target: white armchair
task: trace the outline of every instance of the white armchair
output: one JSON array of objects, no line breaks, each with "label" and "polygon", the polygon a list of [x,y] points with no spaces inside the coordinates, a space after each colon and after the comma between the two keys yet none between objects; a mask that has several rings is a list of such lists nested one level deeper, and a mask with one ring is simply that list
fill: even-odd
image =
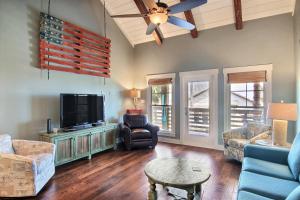
[{"label": "white armchair", "polygon": [[269,138],[271,134],[271,126],[266,125],[261,123],[250,123],[244,127],[235,129],[232,129],[223,133],[224,153],[225,156],[230,159],[234,159],[238,161],[242,162],[244,157],[244,146],[249,143],[250,143],[254,144],[256,140],[265,139]]},{"label": "white armchair", "polygon": [[15,197],[36,196],[43,187],[50,179],[54,175],[55,171],[54,159],[55,157],[55,145],[50,143],[36,141],[18,140],[11,140],[11,137],[8,135],[0,135],[0,197]]}]

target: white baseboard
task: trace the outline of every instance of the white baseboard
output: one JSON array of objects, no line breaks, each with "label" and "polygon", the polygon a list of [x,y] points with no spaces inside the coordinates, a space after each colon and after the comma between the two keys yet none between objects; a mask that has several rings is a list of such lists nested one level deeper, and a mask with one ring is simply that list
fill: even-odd
[{"label": "white baseboard", "polygon": [[162,137],[158,137],[158,141],[161,142],[169,143],[176,144],[181,144],[181,141],[179,139],[171,138]]}]

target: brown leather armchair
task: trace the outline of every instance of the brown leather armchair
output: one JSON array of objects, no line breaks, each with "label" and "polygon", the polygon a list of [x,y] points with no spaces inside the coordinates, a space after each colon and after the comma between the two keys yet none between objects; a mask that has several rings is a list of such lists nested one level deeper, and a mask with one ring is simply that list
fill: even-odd
[{"label": "brown leather armchair", "polygon": [[124,123],[120,125],[120,135],[124,143],[127,150],[131,150],[132,148],[139,147],[148,147],[155,148],[156,145],[158,140],[157,134],[159,130],[159,127],[148,123],[147,117],[144,115],[132,115],[124,114],[123,119]]}]

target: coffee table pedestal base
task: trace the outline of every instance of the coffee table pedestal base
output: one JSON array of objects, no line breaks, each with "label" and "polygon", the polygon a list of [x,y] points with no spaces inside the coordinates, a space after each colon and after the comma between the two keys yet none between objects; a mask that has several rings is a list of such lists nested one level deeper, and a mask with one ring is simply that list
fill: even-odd
[{"label": "coffee table pedestal base", "polygon": [[[200,200],[201,194],[201,186],[200,184],[189,187],[179,187],[169,186],[163,185],[163,188],[167,191],[169,195],[176,197],[180,197],[185,198],[183,195],[173,194],[171,190],[173,189],[169,189],[170,187],[178,189],[187,191],[187,195],[187,200]],[[157,200],[157,197],[156,184],[160,184],[158,183],[154,183],[156,182],[148,178],[149,183],[150,185],[150,189],[148,193],[148,200]]]}]

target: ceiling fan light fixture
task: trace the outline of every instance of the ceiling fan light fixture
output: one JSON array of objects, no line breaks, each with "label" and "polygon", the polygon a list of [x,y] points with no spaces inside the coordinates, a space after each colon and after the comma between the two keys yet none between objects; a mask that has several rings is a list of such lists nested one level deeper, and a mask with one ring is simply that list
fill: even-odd
[{"label": "ceiling fan light fixture", "polygon": [[158,13],[153,13],[149,15],[150,21],[154,24],[162,24],[167,22],[168,18],[168,17],[167,13],[163,12],[165,13],[156,12]]}]

